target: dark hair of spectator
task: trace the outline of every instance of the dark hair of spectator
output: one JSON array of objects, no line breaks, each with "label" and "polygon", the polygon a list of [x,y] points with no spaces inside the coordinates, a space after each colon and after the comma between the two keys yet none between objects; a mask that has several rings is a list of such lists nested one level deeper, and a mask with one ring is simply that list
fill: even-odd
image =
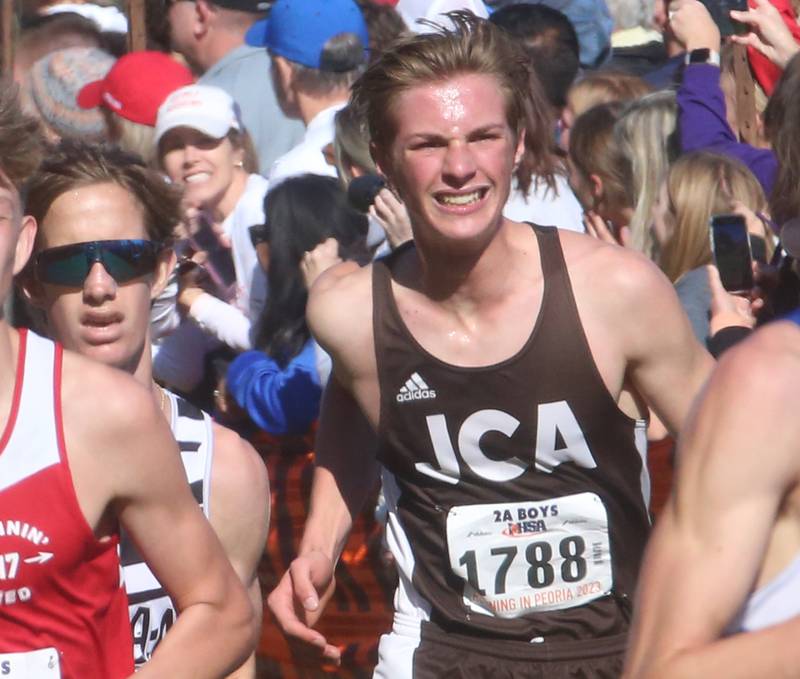
[{"label": "dark hair of spectator", "polygon": [[567,92],[579,70],[579,44],[576,32],[571,22],[563,13],[546,5],[534,4],[510,5],[491,14],[491,21],[521,41],[523,47],[529,56],[532,65],[552,105],[557,109],[565,107]]},{"label": "dark hair of spectator", "polygon": [[157,172],[146,167],[139,157],[112,146],[91,144],[76,140],[63,140],[48,155],[30,182],[25,211],[34,217],[41,224],[54,201],[68,191],[83,187],[106,183],[116,184],[130,193],[142,210],[149,239],[170,245],[174,238],[174,229],[181,219],[180,192]]},{"label": "dark hair of spectator", "polygon": [[524,132],[525,151],[516,171],[517,182],[523,192],[528,192],[534,173],[553,188],[556,163],[552,115],[547,99],[525,53],[517,42],[509,39],[505,32],[490,22],[476,17],[470,13],[458,11],[447,14],[456,27],[454,31],[438,27],[435,33],[414,35],[401,38],[377,61],[369,66],[364,74],[353,86],[353,102],[365,109],[371,138],[378,152],[388,152],[394,140],[395,122],[392,110],[397,97],[411,88],[433,82],[440,82],[459,75],[474,74],[491,76],[497,81],[498,89],[505,101],[506,116],[509,126],[518,136]]},{"label": "dark hair of spectator", "polygon": [[765,132],[777,157],[778,165],[776,180],[770,198],[771,218],[778,224],[782,224],[792,218],[800,216],[800,55],[795,55],[787,65],[768,103],[764,113]]},{"label": "dark hair of spectator", "polygon": [[335,178],[306,174],[284,180],[268,193],[264,202],[266,219],[269,226],[269,262],[268,279],[270,292],[264,309],[257,323],[255,345],[283,366],[302,350],[310,335],[305,318],[307,292],[300,266],[303,255],[330,237],[339,241],[339,255],[344,259],[356,258],[366,252],[365,240],[368,226],[367,217],[350,207],[346,195]]},{"label": "dark hair of spectator", "polygon": [[368,59],[370,63],[378,59],[382,53],[398,38],[409,31],[402,17],[394,7],[386,5],[379,5],[369,0],[357,0],[368,29],[369,39],[369,55]]},{"label": "dark hair of spectator", "polygon": [[23,194],[24,185],[36,170],[43,156],[43,140],[39,123],[36,119],[23,112],[19,102],[17,86],[6,80],[0,80],[0,170],[18,193]]}]

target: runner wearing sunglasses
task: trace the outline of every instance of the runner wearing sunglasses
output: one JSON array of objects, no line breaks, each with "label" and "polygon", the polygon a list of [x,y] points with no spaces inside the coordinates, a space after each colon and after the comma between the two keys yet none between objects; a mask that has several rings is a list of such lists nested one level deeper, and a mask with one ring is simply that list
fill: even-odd
[{"label": "runner wearing sunglasses", "polygon": [[[125,375],[65,350],[29,331],[15,329],[0,314],[0,616],[0,674],[41,679],[116,678],[131,675],[133,664],[126,597],[120,582],[118,551],[119,525],[125,526],[183,613],[151,662],[138,677],[177,676],[218,677],[244,661],[254,636],[253,615],[245,593],[187,487],[178,459],[175,442],[150,392]],[[37,230],[36,220],[22,211],[21,187],[38,165],[42,153],[36,123],[23,116],[12,88],[0,88],[0,308],[11,292],[12,276],[20,272],[30,256]]]},{"label": "runner wearing sunglasses", "polygon": [[[129,372],[148,389],[145,400],[162,433],[165,418],[180,446],[181,458],[172,450],[154,449],[149,457],[153,474],[160,474],[162,468],[174,471],[178,459],[182,459],[185,473],[175,494],[188,497],[193,505],[201,504],[240,579],[249,587],[253,605],[262,606],[254,571],[265,539],[268,493],[264,468],[250,447],[231,432],[212,425],[209,417],[183,400],[161,389],[152,381],[149,348],[149,316],[151,300],[159,294],[174,263],[171,248],[171,227],[178,219],[177,197],[163,180],[123,153],[75,143],[62,145],[48,157],[30,181],[26,208],[39,225],[31,263],[23,281],[29,298],[44,310],[49,330],[65,347],[92,359]],[[126,525],[120,536],[121,553],[133,641],[126,628],[126,654],[144,673],[160,664],[164,649],[176,646],[169,628],[185,629],[187,588],[197,587],[194,569],[205,570],[204,555],[186,543],[174,550],[170,536],[176,527],[168,520],[146,520],[133,531]],[[229,654],[224,666],[207,654],[226,656],[230,641],[223,621],[202,630],[202,637],[193,635],[191,627],[181,637],[193,646],[181,652],[181,667],[172,672],[159,669],[159,676],[220,676],[235,667]],[[147,541],[155,539],[163,546],[163,563],[155,563],[152,573],[142,555],[149,558]],[[140,460],[143,452],[125,447],[129,458],[115,460],[120,468]],[[254,676],[252,659],[235,676]],[[137,429],[156,425],[138,421],[137,409],[130,421]],[[188,477],[194,499],[186,493]],[[81,676],[108,676],[105,671]]]}]

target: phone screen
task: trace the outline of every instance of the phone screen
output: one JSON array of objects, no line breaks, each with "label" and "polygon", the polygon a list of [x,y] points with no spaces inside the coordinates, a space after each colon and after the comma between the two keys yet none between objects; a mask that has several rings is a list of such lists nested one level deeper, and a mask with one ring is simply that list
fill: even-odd
[{"label": "phone screen", "polygon": [[744,218],[739,215],[719,215],[712,217],[710,229],[711,247],[715,263],[719,271],[723,287],[730,292],[740,292],[749,290],[753,288],[752,258],[748,232]]},{"label": "phone screen", "polygon": [[747,0],[699,0],[705,5],[720,31],[721,37],[725,38],[733,34],[741,34],[747,32],[747,27],[738,22],[731,19],[730,14],[730,10],[746,11],[748,8]]}]

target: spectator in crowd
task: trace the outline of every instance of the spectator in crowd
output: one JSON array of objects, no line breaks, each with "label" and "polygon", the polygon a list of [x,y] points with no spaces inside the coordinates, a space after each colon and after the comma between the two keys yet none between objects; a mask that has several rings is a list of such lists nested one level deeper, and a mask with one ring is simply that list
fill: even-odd
[{"label": "spectator in crowd", "polygon": [[191,66],[200,76],[199,83],[220,88],[226,91],[240,107],[243,124],[252,136],[258,158],[258,169],[265,177],[276,159],[295,145],[302,136],[302,126],[286,117],[279,106],[274,88],[269,76],[271,68],[270,58],[266,51],[245,45],[245,35],[255,21],[264,15],[270,3],[265,0],[177,0],[169,3],[169,18],[172,48],[184,56]]},{"label": "spectator in crowd", "polygon": [[[759,180],[766,194],[771,196],[779,164],[772,149],[756,147],[740,142],[729,122],[728,108],[732,98],[726,96],[721,86],[720,53],[721,40],[719,30],[704,6],[696,0],[684,0],[675,8],[671,21],[676,38],[686,47],[688,61],[677,95],[680,119],[681,145],[683,151],[708,149],[734,156],[746,165]],[[785,66],[796,48],[792,37],[776,9],[764,0],[757,15],[748,13],[737,15],[741,19],[748,16],[758,16],[764,27],[764,38],[771,44],[779,45],[779,51],[772,50],[769,54]],[[764,121],[766,134],[773,142],[778,127],[776,123],[793,91],[788,79],[790,74],[784,74],[782,81],[786,83],[785,90],[774,93],[771,99],[772,112],[763,116],[770,116],[771,124]],[[783,215],[775,214],[776,219],[781,219]]]},{"label": "spectator in crowd", "polygon": [[757,180],[742,164],[728,156],[706,152],[694,152],[682,156],[676,160],[660,190],[654,209],[653,227],[654,235],[659,244],[658,265],[673,283],[699,341],[707,344],[711,334],[709,330],[709,315],[711,307],[711,290],[709,286],[707,267],[712,261],[709,233],[709,225],[712,215],[737,213],[746,216],[754,257],[764,265],[770,260],[774,248],[772,236],[764,222],[756,215],[763,215],[767,207],[766,198]]},{"label": "spectator in crowd", "polygon": [[190,71],[182,64],[163,53],[151,51],[141,51],[123,55],[103,77],[87,84],[78,92],[77,103],[82,109],[97,109],[103,114],[107,129],[106,138],[124,149],[139,156],[149,164],[155,164],[156,148],[154,133],[158,109],[170,93],[179,88],[191,84],[194,79]]},{"label": "spectator in crowd", "polygon": [[615,127],[615,142],[620,148],[629,201],[633,208],[633,214],[629,220],[630,236],[629,245],[652,259],[656,258],[657,246],[652,230],[652,208],[661,185],[666,177],[670,162],[679,154],[679,144],[676,132],[677,111],[674,93],[669,91],[655,92],[635,100],[627,105]]},{"label": "spectator in crowd", "polygon": [[505,30],[522,42],[524,48],[552,106],[554,117],[559,118],[567,102],[567,93],[579,71],[579,46],[577,34],[569,19],[562,13],[543,4],[519,4],[506,7],[491,14],[491,21]]},{"label": "spectator in crowd", "polygon": [[[613,28],[613,21],[610,15],[606,0],[536,0],[536,4],[541,4],[562,12],[571,22],[578,36],[580,48],[580,64],[582,69],[591,70],[599,67],[610,58],[611,50],[611,36]],[[485,3],[496,10],[513,5],[524,4],[531,4],[531,0],[489,0]]]},{"label": "spectator in crowd", "polygon": [[641,76],[663,65],[667,58],[667,54],[662,33],[656,30],[654,21],[656,0],[607,0],[609,11],[614,23],[614,27],[611,37],[612,52],[610,61],[603,66],[616,70],[620,70]]},{"label": "spectator in crowd", "polygon": [[272,60],[272,76],[282,110],[288,116],[302,121],[306,129],[304,139],[275,162],[268,177],[272,185],[290,176],[306,173],[335,176],[335,168],[327,162],[323,149],[334,140],[334,114],[347,103],[351,86],[366,66],[369,38],[363,16],[355,0],[276,0],[267,19],[257,22],[246,36],[250,45],[268,49]]},{"label": "spectator in crowd", "polygon": [[[156,355],[155,374],[167,383],[189,390],[198,384],[204,369],[203,358],[207,351],[186,352],[183,343],[191,338],[195,344],[216,346],[220,343],[239,351],[251,347],[251,320],[257,318],[266,298],[266,279],[258,263],[247,227],[263,223],[263,199],[267,189],[267,180],[254,172],[253,159],[248,160],[248,137],[232,98],[219,88],[202,85],[191,85],[174,91],[159,108],[154,139],[158,146],[158,162],[171,180],[182,188],[187,241],[178,246],[191,249],[180,254],[186,256],[203,251],[204,269],[187,261],[180,269],[180,286],[177,301],[187,320],[176,333],[165,338]],[[198,276],[204,271],[210,276],[205,285]]]},{"label": "spectator in crowd", "polygon": [[[265,470],[252,447],[185,400],[165,390],[153,382],[150,349],[150,303],[166,282],[174,261],[171,249],[173,230],[180,218],[179,193],[156,172],[145,168],[137,157],[114,149],[75,142],[62,144],[50,153],[28,186],[27,208],[38,224],[32,271],[25,284],[31,300],[45,310],[49,333],[69,350],[132,374],[150,392],[180,445],[184,475],[246,590],[259,622],[262,602],[256,572],[267,534],[269,494]],[[145,665],[175,620],[178,610],[143,559],[127,531],[122,533],[120,555],[129,604],[134,660],[138,669]],[[237,679],[255,677],[253,656],[235,675]],[[146,264],[130,277],[131,255]],[[82,256],[86,266],[74,264]]]},{"label": "spectator in crowd", "polygon": [[50,52],[35,63],[24,77],[21,92],[22,102],[26,109],[40,119],[46,136],[50,142],[56,142],[64,136],[99,142],[108,138],[103,118],[99,111],[84,111],[78,104],[76,98],[81,89],[88,83],[105,76],[115,62],[112,56],[98,48],[76,47]]},{"label": "spectator in crowd", "polygon": [[570,169],[570,183],[584,210],[584,222],[587,233],[603,240],[625,246],[630,243],[630,222],[633,215],[633,207],[627,187],[628,178],[624,170],[625,165],[614,136],[614,130],[623,106],[617,102],[596,105],[579,115],[572,127],[568,165]]},{"label": "spectator in crowd", "polygon": [[[374,181],[380,179],[369,149],[369,133],[364,113],[351,104],[337,112],[334,122],[335,134],[333,148],[334,162],[340,182],[346,191],[354,178],[371,176],[373,180],[371,186],[377,186]],[[377,253],[384,253],[388,249],[393,249],[412,238],[407,210],[402,202],[382,181],[378,191],[369,190],[372,201],[368,208],[370,223],[367,244],[372,249],[385,239],[385,246],[378,249]]]},{"label": "spectator in crowd", "polygon": [[300,175],[286,180],[270,191],[265,200],[266,225],[255,228],[256,239],[264,239],[268,249],[266,266],[271,293],[261,315],[256,322],[255,350],[240,354],[229,366],[226,386],[237,402],[260,428],[274,435],[305,434],[318,415],[321,392],[330,372],[330,360],[312,338],[305,319],[307,291],[319,275],[329,267],[344,260],[358,260],[364,263],[369,256],[366,247],[367,217],[349,206],[346,195],[334,178],[315,175]]},{"label": "spectator in crowd", "polygon": [[676,39],[671,27],[669,6],[672,0],[654,0],[652,23],[654,28],[661,33],[663,41],[666,58],[662,65],[646,72],[642,77],[655,89],[674,89],[679,81],[685,55],[683,45]]},{"label": "spectator in crowd", "polygon": [[407,33],[408,29],[402,17],[392,3],[378,2],[371,0],[357,0],[365,21],[369,38],[369,61],[371,62],[377,59],[385,48],[389,46],[394,40]]},{"label": "spectator in crowd", "polygon": [[31,23],[37,18],[43,18],[65,14],[75,14],[93,22],[101,32],[111,32],[124,35],[128,30],[127,18],[122,10],[112,2],[89,2],[85,0],[80,0],[72,2],[68,0],[47,0],[37,2],[26,2],[26,6],[24,13],[26,20]]},{"label": "spectator in crowd", "polygon": [[33,64],[37,61],[53,51],[76,47],[105,49],[104,38],[93,21],[75,14],[62,14],[53,17],[46,21],[27,27],[23,24],[15,44],[15,50],[13,72],[14,81],[21,85]]},{"label": "spectator in crowd", "polygon": [[588,72],[580,77],[570,88],[566,97],[566,102],[559,120],[558,137],[559,144],[563,151],[568,152],[569,148],[570,131],[577,117],[589,109],[602,103],[619,102],[626,102],[643,96],[651,91],[649,85],[639,77],[622,72],[607,70]]}]

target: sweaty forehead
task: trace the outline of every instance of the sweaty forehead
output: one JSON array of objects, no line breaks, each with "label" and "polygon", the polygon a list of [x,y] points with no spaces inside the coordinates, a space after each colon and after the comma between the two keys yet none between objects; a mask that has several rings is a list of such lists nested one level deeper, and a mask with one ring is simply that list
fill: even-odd
[{"label": "sweaty forehead", "polygon": [[406,128],[424,126],[432,124],[484,125],[506,122],[505,98],[497,80],[493,76],[478,74],[462,74],[443,80],[412,86],[398,96],[393,108],[399,125]]},{"label": "sweaty forehead", "polygon": [[134,195],[125,188],[117,184],[108,182],[74,187],[59,195],[51,204],[40,225],[40,244],[45,247],[95,240],[108,240],[122,238],[138,238],[147,237],[144,221],[144,210]]}]

